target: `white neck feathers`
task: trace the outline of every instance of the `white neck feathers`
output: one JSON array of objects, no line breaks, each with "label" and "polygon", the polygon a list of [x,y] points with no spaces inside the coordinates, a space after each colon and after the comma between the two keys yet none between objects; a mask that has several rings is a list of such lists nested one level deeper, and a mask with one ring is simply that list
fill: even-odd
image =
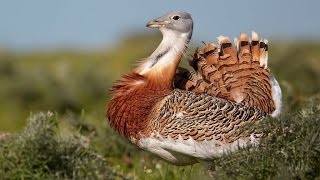
[{"label": "white neck feathers", "polygon": [[169,66],[173,63],[177,63],[177,58],[180,62],[180,60],[179,56],[182,56],[186,47],[186,46],[189,42],[191,37],[190,33],[177,33],[177,32],[161,28],[160,29],[163,35],[163,38],[160,44],[154,52],[147,58],[143,61],[143,62],[136,70],[140,75],[144,75],[149,72],[152,71],[156,71],[165,68]]}]

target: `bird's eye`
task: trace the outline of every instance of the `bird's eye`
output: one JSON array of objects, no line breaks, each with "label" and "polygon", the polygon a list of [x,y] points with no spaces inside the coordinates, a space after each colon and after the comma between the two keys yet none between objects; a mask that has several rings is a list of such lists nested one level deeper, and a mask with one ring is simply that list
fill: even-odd
[{"label": "bird's eye", "polygon": [[181,19],[179,18],[181,17],[176,15],[172,17],[172,19],[177,20]]}]

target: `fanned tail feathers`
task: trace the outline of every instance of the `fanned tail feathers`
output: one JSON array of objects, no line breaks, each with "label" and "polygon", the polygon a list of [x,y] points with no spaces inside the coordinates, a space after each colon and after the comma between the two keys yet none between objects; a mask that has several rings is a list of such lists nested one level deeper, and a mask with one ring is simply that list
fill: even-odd
[{"label": "fanned tail feathers", "polygon": [[267,65],[268,63],[268,41],[265,39],[260,41],[258,35],[254,32],[253,32],[250,40],[246,34],[242,33],[241,32],[239,40],[234,38],[235,48],[228,38],[223,36],[218,37],[219,45],[216,45],[212,43],[205,45],[203,52],[197,49],[195,52],[193,60],[188,63],[195,69],[195,73],[192,73],[185,69],[181,68],[177,72],[175,80],[175,87],[200,93],[210,94],[211,95],[244,104],[248,106],[255,107],[269,114],[276,110],[274,99],[272,95],[272,83],[270,79],[270,71]]}]

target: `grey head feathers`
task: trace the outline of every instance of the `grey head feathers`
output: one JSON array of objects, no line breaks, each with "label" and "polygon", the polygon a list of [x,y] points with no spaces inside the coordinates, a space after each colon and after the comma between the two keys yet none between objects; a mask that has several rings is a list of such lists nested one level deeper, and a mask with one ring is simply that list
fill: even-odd
[{"label": "grey head feathers", "polygon": [[185,12],[178,12],[174,11],[176,12],[170,12],[149,22],[147,23],[147,27],[155,28],[159,28],[162,32],[163,29],[174,31],[178,33],[188,33],[192,34],[193,26],[193,22],[192,18],[190,14]]},{"label": "grey head feathers", "polygon": [[[171,74],[167,76],[173,78],[176,70],[176,66],[180,63],[181,57],[184,53],[189,42],[192,36],[193,26],[193,22],[190,14],[185,12],[170,12],[147,23],[147,27],[153,28],[157,28],[162,32],[163,38],[161,42],[155,51],[147,58],[141,64],[135,71],[141,75],[153,74],[149,72],[157,72],[161,69],[166,69],[166,74]],[[172,68],[169,73],[169,69]]]}]

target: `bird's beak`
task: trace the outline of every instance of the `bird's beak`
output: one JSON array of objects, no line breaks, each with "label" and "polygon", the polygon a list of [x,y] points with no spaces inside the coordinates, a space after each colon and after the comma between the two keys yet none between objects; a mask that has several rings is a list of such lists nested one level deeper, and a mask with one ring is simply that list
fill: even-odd
[{"label": "bird's beak", "polygon": [[146,26],[146,27],[153,28],[159,28],[164,27],[165,23],[162,21],[160,21],[156,19],[156,20],[149,21]]}]

